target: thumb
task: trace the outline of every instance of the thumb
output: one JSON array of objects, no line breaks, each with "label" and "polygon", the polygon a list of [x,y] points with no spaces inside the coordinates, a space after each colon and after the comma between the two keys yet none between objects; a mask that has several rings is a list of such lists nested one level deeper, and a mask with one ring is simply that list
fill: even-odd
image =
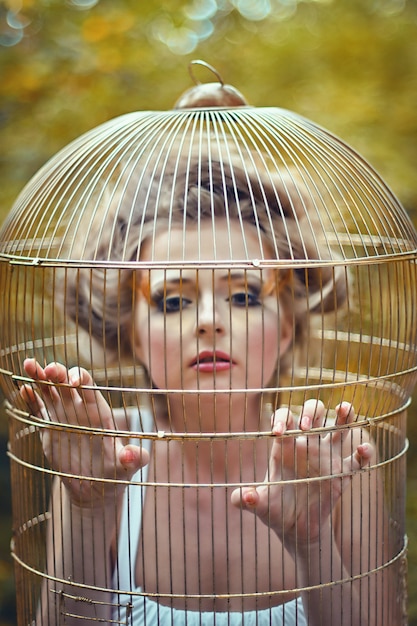
[{"label": "thumb", "polygon": [[118,458],[122,468],[132,475],[137,471],[149,463],[149,453],[141,446],[129,444],[125,446],[122,446],[119,451]]},{"label": "thumb", "polygon": [[236,507],[245,509],[250,510],[254,510],[257,506],[259,502],[259,495],[255,487],[251,486],[247,486],[243,487],[240,487],[234,490],[231,495],[231,503]]}]

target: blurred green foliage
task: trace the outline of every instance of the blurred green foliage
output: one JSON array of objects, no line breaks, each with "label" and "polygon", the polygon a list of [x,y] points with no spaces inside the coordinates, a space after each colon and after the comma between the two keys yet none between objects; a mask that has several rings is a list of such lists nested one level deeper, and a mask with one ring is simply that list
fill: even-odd
[{"label": "blurred green foliage", "polygon": [[[145,0],[0,0],[0,221],[4,218],[25,181],[52,155],[76,136],[108,119],[135,109],[170,109],[181,93],[192,84],[186,68],[190,59],[201,58],[215,66],[226,81],[238,88],[251,104],[289,108],[328,128],[359,150],[377,168],[417,222],[417,18],[417,0]],[[7,478],[5,417],[0,422],[0,488],[3,495],[0,524],[0,626],[13,623],[13,593],[9,552],[10,503]],[[408,526],[410,538],[410,590],[417,586],[417,452],[417,422],[415,411],[410,416]],[[417,624],[417,600],[410,598],[410,624]],[[213,78],[200,68],[198,76],[203,82]]]},{"label": "blurred green foliage", "polygon": [[[0,4],[0,98],[1,105],[0,205],[4,213],[24,183],[48,157],[76,136],[105,120],[131,110],[170,108],[182,91],[191,84],[187,71],[188,60],[201,57],[219,69],[226,82],[234,83],[253,105],[273,105],[292,109],[325,126],[351,143],[373,163],[409,208],[417,205],[417,187],[414,170],[417,148],[417,4],[416,0],[203,0],[117,0],[3,0]],[[202,81],[211,78],[202,74]]]}]

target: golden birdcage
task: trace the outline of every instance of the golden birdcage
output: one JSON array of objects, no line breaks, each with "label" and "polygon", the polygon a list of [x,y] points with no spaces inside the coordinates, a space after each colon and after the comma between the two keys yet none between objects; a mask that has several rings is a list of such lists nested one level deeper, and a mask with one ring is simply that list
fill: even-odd
[{"label": "golden birdcage", "polygon": [[395,626],[406,623],[406,577],[405,490],[406,414],[416,377],[417,355],[416,231],[396,198],[369,164],[345,143],[311,122],[285,109],[252,107],[210,67],[219,82],[198,84],[180,98],[173,111],[128,113],[94,129],[64,148],[39,171],[23,190],[0,231],[1,337],[0,374],[10,425],[9,449],[13,499],[12,554],[15,562],[18,624],[234,625],[298,624]]}]

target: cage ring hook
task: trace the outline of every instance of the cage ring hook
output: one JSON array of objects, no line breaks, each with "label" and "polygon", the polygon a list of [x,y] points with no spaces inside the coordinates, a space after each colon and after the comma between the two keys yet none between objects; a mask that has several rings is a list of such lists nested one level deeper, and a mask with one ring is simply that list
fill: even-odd
[{"label": "cage ring hook", "polygon": [[188,67],[191,78],[196,85],[200,85],[203,83],[197,79],[195,75],[193,66],[198,65],[202,66],[206,68],[216,76],[218,80],[222,87],[223,87],[225,83],[220,74],[213,66],[206,62],[197,58],[196,60],[191,60]]}]

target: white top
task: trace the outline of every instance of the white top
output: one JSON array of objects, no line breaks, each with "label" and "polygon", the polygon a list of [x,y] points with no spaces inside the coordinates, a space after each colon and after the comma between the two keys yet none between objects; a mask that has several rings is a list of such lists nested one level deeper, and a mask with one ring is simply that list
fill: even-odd
[{"label": "white top", "polygon": [[[165,626],[307,626],[301,598],[267,609],[240,612],[202,612],[170,608],[151,599],[135,583],[136,559],[138,551],[144,501],[148,469],[147,465],[135,474],[125,491],[119,532],[117,562],[113,579],[114,590],[121,590],[114,595],[113,602],[114,607],[112,619],[118,623],[134,626],[156,626],[160,624]],[[133,410],[130,412],[132,432],[154,432],[154,422],[150,413],[141,409],[140,416],[138,411]],[[151,450],[151,440],[143,440],[144,449]]]}]

